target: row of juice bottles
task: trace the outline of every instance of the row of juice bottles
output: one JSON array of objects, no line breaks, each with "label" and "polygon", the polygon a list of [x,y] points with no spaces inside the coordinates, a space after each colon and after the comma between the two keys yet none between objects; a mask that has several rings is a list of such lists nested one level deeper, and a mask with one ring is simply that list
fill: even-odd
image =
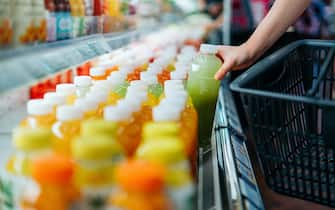
[{"label": "row of juice bottles", "polygon": [[[14,46],[32,44],[38,42],[49,42],[77,37],[85,35],[106,32],[113,32],[109,30],[123,30],[127,25],[121,17],[130,14],[129,11],[135,12],[135,5],[130,4],[129,0],[0,0],[0,47]],[[111,27],[116,25],[109,22],[119,22],[117,27]],[[113,16],[112,20],[108,19]]]},{"label": "row of juice bottles", "polygon": [[192,60],[198,54],[194,47],[184,46],[179,49],[175,46],[166,48],[157,55],[151,50],[144,47],[111,57],[109,53],[94,61],[90,70],[90,76],[76,76],[73,84],[58,84],[55,92],[46,93],[43,99],[30,100],[27,104],[28,115],[13,132],[13,143],[16,152],[12,155],[7,164],[7,169],[11,174],[24,179],[26,188],[20,191],[21,195],[15,195],[16,205],[23,209],[50,210],[63,210],[72,208],[87,209],[162,210],[175,209],[180,210],[195,209],[195,174],[198,122],[197,113],[185,87]]}]

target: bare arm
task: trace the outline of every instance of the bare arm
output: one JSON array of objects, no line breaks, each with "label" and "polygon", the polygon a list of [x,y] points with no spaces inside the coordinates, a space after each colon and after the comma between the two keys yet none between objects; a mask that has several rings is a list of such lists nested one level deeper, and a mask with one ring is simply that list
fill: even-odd
[{"label": "bare arm", "polygon": [[256,60],[268,49],[272,46],[274,42],[278,40],[281,35],[287,30],[290,25],[292,25],[308,6],[311,0],[276,0],[273,6],[270,11],[260,24],[256,30],[249,39],[248,41],[240,46],[235,47],[229,46],[222,46],[218,53],[218,54],[224,61],[222,66],[215,76],[216,79],[222,79],[225,75],[225,74],[231,70],[238,70],[246,67],[252,64]]}]

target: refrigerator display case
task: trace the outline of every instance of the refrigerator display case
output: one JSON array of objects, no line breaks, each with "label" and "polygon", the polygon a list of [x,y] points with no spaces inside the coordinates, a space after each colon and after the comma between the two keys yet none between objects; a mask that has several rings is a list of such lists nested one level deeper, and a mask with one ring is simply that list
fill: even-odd
[{"label": "refrigerator display case", "polygon": [[[42,89],[46,90],[56,82],[72,82],[72,78],[78,71],[78,65],[82,65],[89,60],[106,53],[115,51],[135,42],[158,28],[153,27],[144,29],[126,32],[101,35],[101,34],[68,40],[26,48],[1,52],[0,57],[1,74],[0,79],[0,165],[2,169],[13,150],[11,143],[12,130],[26,114],[26,109],[25,105],[30,97],[40,97],[36,92]],[[243,133],[235,107],[233,98],[227,87],[228,81],[223,81],[219,94],[212,134],[208,144],[198,148],[197,198],[194,202],[197,210],[246,209],[264,209],[264,207],[252,165],[246,147],[246,138]],[[16,184],[6,173],[0,172],[1,187],[0,192],[0,202],[5,202],[4,188]],[[160,28],[167,26],[161,25]]]}]

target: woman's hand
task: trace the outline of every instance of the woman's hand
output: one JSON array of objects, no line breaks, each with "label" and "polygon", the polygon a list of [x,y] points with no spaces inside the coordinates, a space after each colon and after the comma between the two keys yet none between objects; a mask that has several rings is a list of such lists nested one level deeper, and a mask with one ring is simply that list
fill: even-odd
[{"label": "woman's hand", "polygon": [[246,68],[252,64],[256,59],[256,56],[255,56],[247,45],[248,44],[244,44],[240,46],[224,46],[220,47],[219,52],[218,50],[217,56],[222,59],[223,63],[223,64],[219,70],[215,75],[215,79],[219,80],[223,79],[226,74],[230,71],[236,70],[240,70]]}]

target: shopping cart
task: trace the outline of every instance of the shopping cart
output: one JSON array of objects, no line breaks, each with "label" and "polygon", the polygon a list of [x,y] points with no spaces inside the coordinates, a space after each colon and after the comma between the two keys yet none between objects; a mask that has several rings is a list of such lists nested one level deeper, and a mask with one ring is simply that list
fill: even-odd
[{"label": "shopping cart", "polygon": [[305,40],[293,43],[262,60],[232,82],[231,89],[240,96],[247,120],[250,133],[257,150],[262,166],[266,181],[270,188],[277,192],[288,195],[335,207],[335,100],[335,53],[335,42],[327,41],[317,41]]}]

